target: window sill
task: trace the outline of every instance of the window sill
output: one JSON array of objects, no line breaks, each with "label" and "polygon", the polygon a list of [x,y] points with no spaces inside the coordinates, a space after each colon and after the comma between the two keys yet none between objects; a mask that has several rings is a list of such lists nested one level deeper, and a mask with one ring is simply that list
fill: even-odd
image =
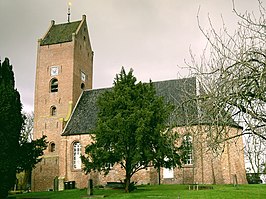
[{"label": "window sill", "polygon": [[193,168],[195,166],[192,164],[186,164],[182,165],[182,168]]},{"label": "window sill", "polygon": [[73,168],[72,167],[71,172],[83,172],[83,170],[81,169],[75,169]]}]

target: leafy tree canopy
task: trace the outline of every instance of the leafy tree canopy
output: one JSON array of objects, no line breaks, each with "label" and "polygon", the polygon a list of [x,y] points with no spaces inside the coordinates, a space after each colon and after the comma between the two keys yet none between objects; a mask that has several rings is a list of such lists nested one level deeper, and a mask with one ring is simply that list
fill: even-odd
[{"label": "leafy tree canopy", "polygon": [[157,168],[161,166],[169,168],[173,166],[180,165],[180,159],[173,141],[173,134],[168,130],[167,122],[170,114],[174,106],[165,103],[162,97],[158,97],[152,82],[148,83],[137,82],[137,80],[133,75],[132,68],[127,75],[123,67],[121,72],[116,76],[112,90],[107,91],[98,98],[98,107],[99,109],[96,129],[93,131],[94,137],[94,143],[86,147],[86,152],[87,156],[82,156],[82,160],[85,166],[85,171],[89,172],[93,170],[104,171],[106,175],[110,169],[110,164],[119,163],[126,173],[125,180],[125,191],[129,192],[130,179],[136,172],[149,166],[153,166]]},{"label": "leafy tree canopy", "polygon": [[41,161],[40,155],[41,156],[43,155],[43,151],[47,148],[47,145],[46,136],[43,136],[43,137],[36,140],[32,140],[31,142],[25,142],[21,144],[19,153],[17,169],[18,172],[25,170],[31,171],[32,167],[33,169],[37,163]]}]

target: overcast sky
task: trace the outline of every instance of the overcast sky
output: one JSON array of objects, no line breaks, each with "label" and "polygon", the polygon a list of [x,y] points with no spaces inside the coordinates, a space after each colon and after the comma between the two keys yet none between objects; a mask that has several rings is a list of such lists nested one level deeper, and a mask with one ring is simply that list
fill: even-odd
[{"label": "overcast sky", "polygon": [[[93,88],[111,87],[116,73],[119,73],[123,65],[126,69],[133,68],[137,79],[145,82],[149,80],[156,81],[178,78],[179,74],[186,75],[185,71],[176,66],[185,66],[184,60],[190,61],[189,47],[199,57],[207,41],[200,32],[197,23],[197,14],[200,6],[199,16],[201,25],[208,30],[208,15],[217,29],[222,26],[221,14],[230,31],[235,28],[237,19],[232,11],[232,0],[0,0],[0,59],[9,58],[14,69],[16,86],[21,95],[24,110],[29,111],[33,110],[35,76],[37,40],[43,36],[48,29],[51,20],[55,20],[56,24],[67,22],[67,12],[68,2],[72,2],[71,11],[71,21],[81,20],[83,14],[87,15],[87,20],[92,47],[95,54],[94,59],[94,65]],[[257,12],[258,6],[257,0],[235,0],[236,8],[241,12]]]}]

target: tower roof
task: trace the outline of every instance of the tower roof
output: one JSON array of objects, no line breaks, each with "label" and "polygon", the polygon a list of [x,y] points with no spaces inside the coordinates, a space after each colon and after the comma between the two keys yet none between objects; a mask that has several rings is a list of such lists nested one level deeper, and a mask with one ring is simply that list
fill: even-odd
[{"label": "tower roof", "polygon": [[61,43],[68,42],[72,41],[72,34],[76,32],[77,31],[80,24],[81,24],[82,20],[79,21],[71,22],[70,23],[58,24],[55,25],[53,20],[50,28],[40,43],[41,46],[46,45],[56,44]]}]

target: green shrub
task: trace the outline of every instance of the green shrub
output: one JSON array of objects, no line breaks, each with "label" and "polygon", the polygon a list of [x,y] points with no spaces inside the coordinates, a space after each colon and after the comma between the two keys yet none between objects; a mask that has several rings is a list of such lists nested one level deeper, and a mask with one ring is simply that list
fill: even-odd
[{"label": "green shrub", "polygon": [[249,184],[261,184],[262,182],[261,178],[260,180],[260,175],[257,173],[247,173],[246,176],[247,176],[247,180]]}]

